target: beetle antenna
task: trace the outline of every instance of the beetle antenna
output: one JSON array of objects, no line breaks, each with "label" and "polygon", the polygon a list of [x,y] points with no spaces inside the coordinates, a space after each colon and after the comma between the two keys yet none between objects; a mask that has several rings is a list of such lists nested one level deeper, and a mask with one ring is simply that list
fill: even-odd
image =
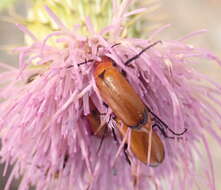
[{"label": "beetle antenna", "polygon": [[[85,61],[81,62],[76,65],[80,66],[86,64],[90,62],[93,62],[95,60],[93,59],[86,60],[85,58]],[[113,45],[112,44],[111,48],[115,48],[114,47],[119,45],[122,43],[117,43]],[[73,67],[73,65],[69,65],[69,66],[66,67],[69,68]]]},{"label": "beetle antenna", "polygon": [[[76,65],[80,66],[90,62],[91,62],[95,61],[92,59],[86,60],[85,58],[85,61],[79,63]],[[70,66],[69,64],[66,68],[68,69],[74,66],[72,63]]]},{"label": "beetle antenna", "polygon": [[110,47],[113,48],[116,46],[120,45],[122,43],[117,43],[113,45]]},{"label": "beetle antenna", "polygon": [[87,63],[95,61],[92,59],[88,59],[90,60],[84,60],[86,61],[76,64],[79,66],[80,66]]},{"label": "beetle antenna", "polygon": [[161,123],[161,125],[165,126],[163,127],[170,131],[173,135],[180,136],[181,136],[188,131],[187,130],[186,127],[183,132],[179,133],[175,132],[164,122],[154,113],[148,108],[148,110],[154,117],[155,118]]},{"label": "beetle antenna", "polygon": [[136,55],[127,60],[124,64],[125,66],[126,64],[126,66],[134,60],[138,58],[147,50],[151,48],[159,43],[163,43],[162,42],[160,39],[159,41],[157,41],[151,44],[142,50]]}]

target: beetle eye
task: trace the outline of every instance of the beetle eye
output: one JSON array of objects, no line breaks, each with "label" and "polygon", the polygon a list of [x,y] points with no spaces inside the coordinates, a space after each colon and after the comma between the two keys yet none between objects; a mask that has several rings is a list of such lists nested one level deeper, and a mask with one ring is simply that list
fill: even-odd
[{"label": "beetle eye", "polygon": [[104,80],[104,77],[106,70],[105,70],[100,74],[97,76],[103,80]]},{"label": "beetle eye", "polygon": [[127,74],[125,70],[122,70],[121,72],[124,77],[127,77]]},{"label": "beetle eye", "polygon": [[112,62],[113,66],[116,67],[118,65],[114,62]]}]

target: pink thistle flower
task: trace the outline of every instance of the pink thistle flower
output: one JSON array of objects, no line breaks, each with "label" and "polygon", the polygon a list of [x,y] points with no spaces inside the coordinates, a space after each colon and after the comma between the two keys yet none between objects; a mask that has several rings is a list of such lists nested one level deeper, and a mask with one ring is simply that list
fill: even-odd
[{"label": "pink thistle flower", "polygon": [[[55,15],[48,8],[47,10],[52,19],[58,24],[60,30],[50,34],[43,41],[39,41],[26,29],[21,26],[18,26],[35,41],[31,46],[17,48],[16,50],[19,54],[19,69],[9,68],[9,72],[5,72],[0,75],[3,84],[0,96],[4,100],[0,106],[0,123],[2,146],[0,153],[2,162],[6,163],[6,171],[8,165],[14,165],[5,190],[9,190],[12,179],[22,176],[19,190],[25,190],[34,185],[37,190],[48,189],[60,190],[65,189],[97,189],[128,189],[189,189],[197,186],[202,177],[204,181],[203,185],[215,190],[215,181],[213,171],[213,166],[206,135],[210,133],[221,145],[221,138],[215,131],[220,128],[219,122],[221,118],[221,114],[213,104],[221,105],[220,101],[217,96],[221,94],[221,86],[204,75],[194,70],[192,66],[199,63],[204,59],[215,62],[220,65],[221,61],[209,51],[184,44],[183,39],[171,41],[163,41],[145,52],[138,58],[130,63],[133,68],[123,65],[127,60],[137,54],[144,48],[151,44],[153,36],[146,40],[119,37],[122,31],[121,24],[128,14],[126,10],[126,0],[118,10],[113,10],[117,15],[113,20],[112,25],[106,27],[100,33],[96,33],[88,18],[87,26],[90,35],[86,37],[78,33],[76,27],[71,30],[67,29]],[[165,161],[156,168],[145,165],[135,158],[132,153],[128,152],[131,162],[130,166],[126,160],[125,156],[121,150],[122,145],[117,144],[111,133],[106,136],[98,153],[97,152],[101,139],[91,134],[90,126],[85,116],[90,113],[89,98],[93,101],[100,113],[107,113],[101,117],[102,123],[108,123],[108,129],[114,128],[120,140],[119,134],[112,121],[108,122],[112,111],[103,105],[103,101],[96,86],[93,74],[95,62],[88,62],[84,64],[78,64],[88,60],[100,60],[100,56],[106,56],[112,59],[118,68],[124,70],[127,74],[127,79],[148,107],[175,131],[188,130],[180,141],[161,137],[165,148]],[[203,174],[199,175],[196,170],[196,161],[197,157],[206,163]],[[203,156],[197,143],[203,143],[208,157]],[[51,37],[56,37],[57,46],[52,46],[47,43]],[[32,82],[30,76],[35,76]],[[203,82],[210,83],[206,86]]]}]

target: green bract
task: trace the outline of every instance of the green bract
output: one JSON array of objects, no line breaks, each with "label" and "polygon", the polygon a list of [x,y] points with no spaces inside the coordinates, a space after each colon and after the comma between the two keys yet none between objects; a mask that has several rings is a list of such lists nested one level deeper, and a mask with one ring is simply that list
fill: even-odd
[{"label": "green bract", "polygon": [[[73,0],[75,1],[65,0],[61,1],[55,0],[34,0],[32,8],[28,11],[27,26],[38,38],[42,39],[46,35],[53,31],[58,30],[58,27],[51,19],[45,9],[45,6],[48,6],[64,24],[66,27],[71,28],[76,25],[80,25],[79,30],[80,34],[85,36],[89,35],[86,25],[86,19],[89,18],[92,23],[95,32],[99,32],[105,27],[111,24],[114,15],[112,13],[112,1],[108,0]],[[123,29],[121,35],[123,37],[134,37],[141,36],[140,26],[145,20],[140,18],[143,13],[138,14],[128,17],[131,19],[126,19],[122,26]],[[132,3],[128,5],[132,11],[137,7],[140,7],[138,3]],[[115,4],[120,4],[123,0],[118,0]]]}]

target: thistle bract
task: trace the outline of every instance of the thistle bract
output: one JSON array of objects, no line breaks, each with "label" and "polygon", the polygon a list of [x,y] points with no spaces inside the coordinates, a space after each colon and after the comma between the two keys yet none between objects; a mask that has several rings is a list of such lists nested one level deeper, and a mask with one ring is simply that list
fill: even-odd
[{"label": "thistle bract", "polygon": [[[95,31],[89,18],[86,23],[87,36],[80,34],[78,26],[68,29],[50,9],[46,7],[47,12],[52,20],[57,24],[58,30],[49,34],[43,41],[37,40],[36,36],[23,27],[19,26],[34,42],[30,45],[15,49],[19,54],[19,69],[7,67],[8,71],[1,74],[1,87],[0,124],[2,144],[1,153],[1,159],[6,165],[13,164],[13,170],[6,186],[6,190],[10,189],[11,179],[23,176],[18,190],[24,190],[33,185],[37,190],[86,189],[128,189],[190,189],[202,182],[201,177],[207,188],[216,189],[213,174],[213,167],[206,137],[207,133],[211,135],[221,144],[220,136],[216,134],[216,128],[219,129],[220,113],[212,104],[216,103],[220,107],[218,96],[221,92],[221,86],[193,69],[193,65],[198,64],[205,59],[221,64],[220,60],[209,51],[187,45],[182,40],[164,41],[150,48],[127,66],[123,64],[130,58],[136,55],[143,49],[153,43],[152,36],[146,40],[135,38],[123,38],[121,23],[129,15],[125,5],[129,2],[125,0],[113,9],[114,13],[118,12],[117,17],[113,17],[111,24],[99,31]],[[165,151],[165,161],[156,168],[145,165],[135,158],[129,149],[128,154],[132,164],[129,165],[122,150],[122,146],[115,141],[111,132],[111,127],[115,130],[117,137],[121,139],[113,120],[109,118],[113,111],[104,105],[96,85],[93,73],[95,66],[95,62],[100,60],[101,56],[106,56],[112,59],[118,69],[126,72],[127,79],[147,106],[165,122],[173,131],[182,132],[186,127],[187,131],[180,140],[166,138],[156,130],[164,143]],[[91,133],[90,126],[85,116],[90,113],[90,98],[100,113],[106,113],[100,116],[102,123],[107,123],[109,131],[103,141],[101,148],[97,151],[102,139]],[[195,160],[200,157],[206,164],[202,175],[197,174]],[[203,157],[197,143],[202,143],[208,155]],[[47,43],[54,36],[56,45]]]}]

